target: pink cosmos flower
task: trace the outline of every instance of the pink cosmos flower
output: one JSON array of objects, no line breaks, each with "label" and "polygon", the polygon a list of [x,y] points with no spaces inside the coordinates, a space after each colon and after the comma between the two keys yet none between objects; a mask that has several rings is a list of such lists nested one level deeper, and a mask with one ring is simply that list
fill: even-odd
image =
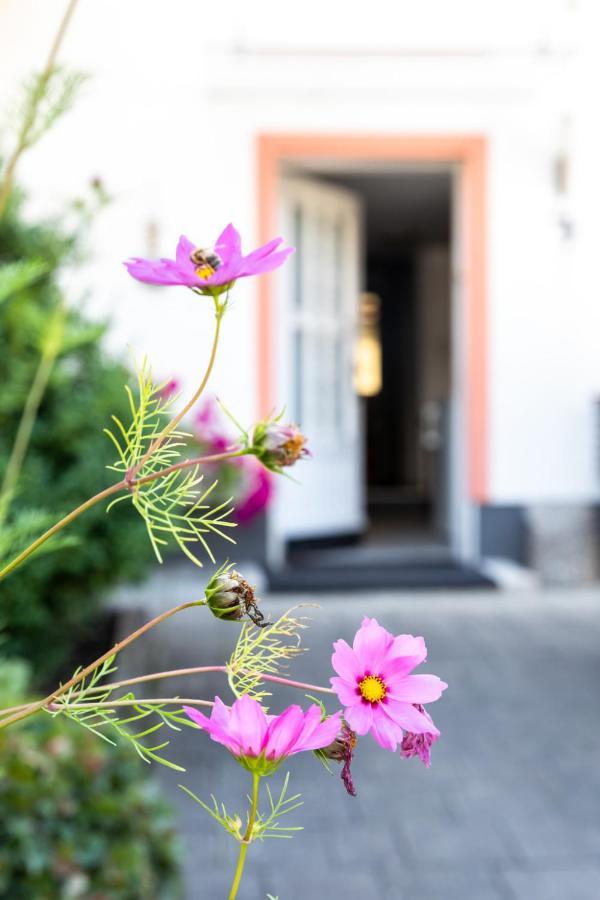
[{"label": "pink cosmos flower", "polygon": [[339,732],[341,723],[341,711],[322,721],[320,706],[312,704],[305,713],[299,705],[291,705],[279,716],[267,715],[260,704],[248,695],[244,695],[228,707],[216,696],[210,718],[193,708],[184,706],[185,712],[195,723],[208,732],[213,740],[225,746],[245,768],[263,775],[271,774],[284,759],[299,752],[319,749],[331,743]]},{"label": "pink cosmos flower", "polygon": [[362,735],[370,731],[381,746],[392,751],[402,742],[404,730],[415,735],[429,734],[437,738],[439,733],[428,714],[422,711],[420,704],[437,700],[447,685],[436,676],[423,674],[415,675],[410,674],[414,668],[426,659],[427,653],[424,638],[410,635],[393,636],[374,619],[365,617],[354,639],[352,649],[343,639],[335,642],[332,664],[339,677],[333,677],[330,682],[344,708],[344,718],[357,734]]},{"label": "pink cosmos flower", "polygon": [[219,236],[213,249],[204,249],[197,247],[184,235],[180,237],[176,250],[175,259],[148,260],[134,257],[123,262],[131,276],[142,282],[159,285],[180,285],[200,289],[203,293],[214,294],[220,293],[230,287],[238,278],[265,273],[278,268],[294,250],[290,247],[278,249],[283,242],[283,238],[275,238],[246,256],[242,255],[240,234],[230,223]]}]

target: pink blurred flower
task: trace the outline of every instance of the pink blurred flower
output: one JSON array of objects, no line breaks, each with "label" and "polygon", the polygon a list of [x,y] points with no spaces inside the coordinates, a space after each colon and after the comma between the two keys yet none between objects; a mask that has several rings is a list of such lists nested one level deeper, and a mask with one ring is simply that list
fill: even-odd
[{"label": "pink blurred flower", "polygon": [[200,289],[205,293],[220,293],[232,285],[238,278],[261,274],[278,268],[294,250],[290,247],[279,249],[284,239],[277,237],[246,256],[242,256],[240,234],[230,223],[218,237],[213,249],[197,248],[184,234],[180,237],[176,250],[175,259],[164,258],[157,260],[150,260],[134,257],[124,262],[129,274],[142,282],[159,285],[180,285]]},{"label": "pink blurred flower", "polygon": [[193,721],[209,733],[213,740],[225,746],[245,768],[262,775],[271,774],[285,758],[300,752],[319,749],[331,743],[340,730],[341,713],[337,712],[323,721],[320,707],[313,703],[305,713],[299,705],[291,705],[279,716],[267,715],[260,704],[248,695],[243,695],[228,708],[217,696],[209,718],[194,708],[185,706],[184,710]]},{"label": "pink blurred flower", "polygon": [[197,437],[206,447],[208,453],[213,454],[224,452],[232,445],[232,440],[226,433],[223,424],[223,418],[215,396],[208,396],[195,416],[195,425],[197,429]]},{"label": "pink blurred flower", "polygon": [[[273,495],[273,478],[254,456],[241,456],[230,460],[227,464],[235,468],[239,483],[236,489],[235,519],[240,524],[246,524],[256,517],[269,503]],[[198,439],[210,454],[220,453],[235,445],[236,438],[228,432],[227,423],[218,402],[214,396],[208,396],[195,416],[195,425]]]},{"label": "pink blurred flower", "polygon": [[431,731],[419,734],[408,732],[405,734],[401,744],[400,751],[401,756],[405,758],[419,757],[426,767],[430,767],[430,749],[433,743],[439,739],[439,732],[435,727],[428,713],[421,704],[415,704],[415,708],[423,714],[428,719],[431,724]]},{"label": "pink blurred flower", "polygon": [[169,380],[163,384],[159,391],[159,395],[163,400],[167,400],[179,392],[181,387],[179,379],[174,377]]},{"label": "pink blurred flower", "polygon": [[272,477],[268,471],[251,457],[240,457],[238,462],[249,482],[245,492],[237,503],[234,514],[237,522],[242,524],[248,523],[267,507],[272,498],[274,489]]},{"label": "pink blurred flower", "polygon": [[424,638],[410,635],[393,636],[374,619],[365,617],[354,639],[352,649],[343,639],[335,642],[332,664],[339,677],[333,677],[330,682],[344,708],[344,717],[350,727],[360,736],[370,731],[381,747],[394,751],[403,739],[403,729],[412,734],[429,734],[438,737],[439,733],[426,713],[422,712],[420,704],[437,700],[447,685],[434,675],[410,675],[414,668],[426,659],[427,653]]}]

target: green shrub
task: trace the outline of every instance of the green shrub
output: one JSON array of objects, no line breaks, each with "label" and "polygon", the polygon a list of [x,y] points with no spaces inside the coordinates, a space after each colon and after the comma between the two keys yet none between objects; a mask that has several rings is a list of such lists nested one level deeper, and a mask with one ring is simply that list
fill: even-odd
[{"label": "green shrub", "polygon": [[[162,803],[143,763],[129,748],[114,748],[73,724],[44,714],[28,721],[26,727],[15,727],[0,731],[0,896],[18,900],[76,900],[173,900],[180,897],[178,870],[179,853],[169,809]],[[16,660],[0,664],[0,694],[3,704],[20,701],[15,685],[24,683],[24,665]],[[2,685],[11,685],[12,691],[5,694]]]},{"label": "green shrub", "polygon": [[[125,416],[127,402],[123,386],[129,376],[124,367],[107,357],[101,345],[103,328],[89,323],[75,308],[66,313],[63,344],[42,399],[11,508],[9,522],[32,511],[32,519],[40,519],[32,530],[32,537],[80,503],[109,484],[110,476],[104,465],[112,461],[113,451],[101,429],[112,413]],[[0,585],[1,621],[7,639],[3,648],[10,655],[23,656],[33,664],[36,683],[67,674],[69,651],[86,626],[93,629],[98,598],[111,584],[140,576],[152,555],[143,524],[133,510],[124,503],[108,516],[102,503],[82,515],[68,530],[69,537],[77,539],[77,545],[38,555]],[[0,263],[39,261],[46,273],[0,303],[0,473],[5,469],[23,408],[37,368],[46,329],[60,299],[58,276],[61,265],[72,260],[76,241],[51,224],[25,224],[15,198],[0,220]],[[53,515],[41,528],[40,510]],[[19,550],[29,542],[22,539]]]}]

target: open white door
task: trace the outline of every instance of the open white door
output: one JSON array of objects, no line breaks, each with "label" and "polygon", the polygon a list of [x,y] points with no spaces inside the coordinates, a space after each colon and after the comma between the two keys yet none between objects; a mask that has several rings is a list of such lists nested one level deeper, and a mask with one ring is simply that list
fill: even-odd
[{"label": "open white door", "polygon": [[298,423],[307,436],[312,458],[298,465],[292,473],[300,485],[282,477],[277,480],[277,492],[270,518],[270,554],[272,564],[282,560],[286,542],[291,539],[320,537],[358,532],[364,528],[364,482],[359,399],[353,390],[353,362],[361,278],[361,206],[353,192],[311,179],[286,177],[281,184],[281,231],[297,251],[281,272],[276,307],[277,327],[277,393],[279,405],[286,407],[285,419]]}]

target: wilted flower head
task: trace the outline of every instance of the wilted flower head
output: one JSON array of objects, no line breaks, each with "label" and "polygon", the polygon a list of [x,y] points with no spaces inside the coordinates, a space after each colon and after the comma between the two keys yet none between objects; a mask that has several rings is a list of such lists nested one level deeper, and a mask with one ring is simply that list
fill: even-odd
[{"label": "wilted flower head", "polygon": [[270,775],[284,759],[299,752],[319,749],[329,744],[339,732],[341,713],[337,712],[323,721],[320,707],[314,703],[305,713],[299,705],[291,705],[279,716],[267,715],[260,704],[248,695],[244,695],[228,707],[216,696],[210,718],[192,707],[184,707],[187,714],[195,723],[208,732],[213,740],[225,746],[245,768],[262,775]]},{"label": "wilted flower head", "polygon": [[258,423],[254,428],[252,435],[251,450],[266,467],[276,472],[280,472],[283,468],[294,465],[298,460],[310,455],[309,451],[305,446],[307,439],[295,424],[282,425],[278,419]]},{"label": "wilted flower head", "polygon": [[419,757],[426,767],[430,767],[430,749],[433,743],[439,739],[439,732],[434,726],[430,716],[421,704],[415,704],[415,708],[425,716],[431,722],[431,731],[418,734],[406,731],[400,747],[400,755],[405,758]]},{"label": "wilted flower head", "polygon": [[246,615],[257,625],[264,627],[269,623],[264,621],[264,616],[257,607],[258,599],[255,595],[254,588],[235,570],[226,564],[215,573],[210,580],[205,590],[205,596],[206,602],[212,613],[218,618],[233,621],[241,620]]},{"label": "wilted flower head", "polygon": [[348,794],[355,797],[357,793],[354,785],[350,768],[357,742],[356,734],[351,730],[345,722],[342,722],[341,730],[333,742],[326,747],[323,748],[319,751],[328,759],[343,763],[341,777]]},{"label": "wilted flower head", "polygon": [[264,273],[278,268],[294,250],[290,247],[278,249],[284,240],[279,236],[246,256],[242,256],[240,234],[230,223],[219,236],[213,248],[205,249],[197,247],[184,234],[180,237],[176,250],[175,259],[163,258],[154,261],[135,257],[123,262],[131,276],[142,282],[159,285],[182,285],[198,290],[202,293],[216,295],[228,290],[238,278]]},{"label": "wilted flower head", "polygon": [[412,734],[428,734],[438,737],[439,733],[428,714],[423,711],[421,704],[437,700],[447,685],[434,675],[411,675],[412,670],[426,659],[427,653],[424,638],[410,635],[393,636],[374,619],[365,617],[354,639],[352,648],[342,639],[335,643],[332,664],[339,676],[331,679],[332,686],[345,708],[344,716],[350,727],[360,736],[370,731],[382,747],[394,751],[403,738],[403,729]]}]

